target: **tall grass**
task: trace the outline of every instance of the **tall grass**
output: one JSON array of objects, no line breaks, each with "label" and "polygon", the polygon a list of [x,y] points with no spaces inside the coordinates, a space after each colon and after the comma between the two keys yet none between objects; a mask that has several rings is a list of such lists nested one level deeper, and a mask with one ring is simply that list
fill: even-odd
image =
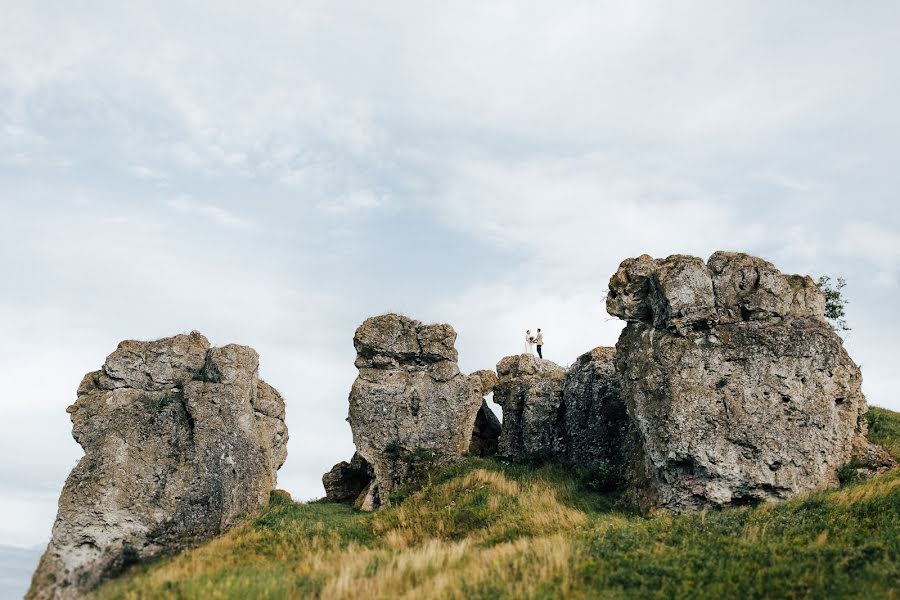
[{"label": "tall grass", "polygon": [[[614,498],[589,491],[572,473],[557,467],[530,469],[474,458],[465,463],[431,475],[431,479],[394,506],[374,514],[362,514],[340,505],[321,503],[297,504],[276,494],[258,519],[194,550],[139,566],[94,593],[97,599],[204,598],[366,598],[900,598],[900,471],[780,504],[675,516],[660,514],[645,516],[615,509]],[[871,437],[895,453],[900,445],[900,414],[875,408],[869,418]]]}]

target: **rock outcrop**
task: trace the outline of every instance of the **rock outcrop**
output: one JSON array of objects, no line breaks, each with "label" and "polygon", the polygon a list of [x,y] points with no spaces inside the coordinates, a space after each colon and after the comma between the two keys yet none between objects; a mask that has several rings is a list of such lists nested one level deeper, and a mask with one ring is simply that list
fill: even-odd
[{"label": "rock outcrop", "polygon": [[350,462],[343,461],[337,464],[328,472],[323,475],[322,479],[326,494],[326,499],[330,502],[353,504],[360,507],[365,499],[362,495],[374,478],[374,470],[358,453],[354,453]]},{"label": "rock outcrop", "polygon": [[374,476],[360,505],[364,509],[375,508],[387,502],[392,491],[407,481],[424,464],[442,463],[459,458],[468,451],[476,416],[482,404],[482,384],[480,378],[461,374],[457,363],[456,332],[447,324],[427,325],[394,313],[367,319],[357,330],[354,337],[359,373],[350,393],[349,420],[358,454],[372,467]]},{"label": "rock outcrop", "polygon": [[640,448],[632,450],[635,471],[644,473],[643,486],[633,487],[629,492],[643,503],[678,510],[785,499],[803,491],[837,484],[837,469],[850,458],[855,446],[864,445],[866,403],[860,389],[861,373],[844,349],[840,340],[824,318],[824,297],[811,278],[783,275],[771,263],[745,254],[717,252],[706,263],[695,257],[675,255],[662,260],[644,256],[624,261],[610,281],[607,312],[628,321],[616,347],[616,367],[629,416],[638,430]]},{"label": "rock outcrop", "polygon": [[498,382],[494,387],[494,401],[503,409],[503,422],[497,453],[503,457],[523,462],[541,461],[564,454],[560,419],[564,385],[567,371],[555,363],[526,354],[504,357],[497,365]]},{"label": "rock outcrop", "polygon": [[561,422],[566,456],[571,463],[585,469],[604,471],[608,486],[614,485],[614,479],[620,479],[624,465],[622,449],[628,434],[633,427],[628,417],[624,400],[620,393],[619,383],[615,371],[615,348],[599,347],[581,355],[569,369],[564,383]]},{"label": "rock outcrop", "polygon": [[196,332],[150,342],[125,341],[108,357],[100,370],[86,375],[78,389],[76,402],[68,408],[73,425],[73,435],[86,453],[69,476],[62,493],[51,540],[35,574],[27,599],[76,598],[133,562],[155,555],[174,552],[216,535],[238,523],[265,504],[276,483],[277,470],[285,460],[288,435],[284,422],[284,402],[276,390],[257,377],[258,355],[252,348],[235,345],[211,348],[206,338]]}]

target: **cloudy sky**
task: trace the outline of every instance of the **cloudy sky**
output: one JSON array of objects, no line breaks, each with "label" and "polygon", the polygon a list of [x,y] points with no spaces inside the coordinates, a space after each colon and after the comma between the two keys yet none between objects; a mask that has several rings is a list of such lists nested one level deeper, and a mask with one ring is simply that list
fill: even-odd
[{"label": "cloudy sky", "polygon": [[900,330],[896,299],[900,293],[900,69],[900,2],[791,2],[282,2],[74,3],[5,1],[0,26],[0,474],[0,543],[28,548],[47,542],[61,484],[81,454],[65,411],[84,372],[96,369],[122,338],[151,339],[198,329],[218,345],[236,341],[259,350],[262,375],[286,396],[291,442],[279,484],[300,500],[320,496],[320,474],[352,453],[346,397],[355,375],[352,333],[364,317],[390,310],[455,325],[463,370],[483,368],[520,349],[523,329],[543,327],[548,357],[564,365],[593,346],[614,344],[622,324],[606,316],[602,303],[608,278],[626,256],[741,250],[763,255],[787,272],[842,275],[848,280],[850,352],[862,366],[869,403],[900,409],[896,345]]}]

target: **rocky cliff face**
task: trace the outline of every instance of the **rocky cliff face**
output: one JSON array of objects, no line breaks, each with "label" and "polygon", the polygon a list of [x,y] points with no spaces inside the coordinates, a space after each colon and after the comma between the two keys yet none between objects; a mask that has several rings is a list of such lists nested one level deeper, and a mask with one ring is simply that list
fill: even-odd
[{"label": "rocky cliff face", "polygon": [[615,349],[606,347],[599,347],[579,357],[568,371],[563,388],[562,419],[565,454],[571,463],[580,467],[605,471],[609,486],[612,478],[620,477],[624,466],[622,449],[633,426],[628,416],[615,371]]},{"label": "rocky cliff face", "polygon": [[427,325],[400,315],[388,314],[366,320],[357,330],[354,337],[359,373],[350,393],[349,419],[358,454],[372,467],[374,476],[359,504],[360,508],[371,509],[385,503],[394,489],[405,482],[416,464],[445,462],[460,457],[468,451],[476,416],[482,404],[482,384],[480,378],[461,374],[457,363],[456,332],[448,325]]},{"label": "rocky cliff face", "polygon": [[866,402],[860,390],[861,373],[842,347],[841,340],[824,319],[824,298],[810,277],[785,276],[767,261],[743,254],[718,252],[706,262],[686,255],[654,260],[647,255],[625,261],[610,281],[607,310],[628,322],[616,347],[616,366],[629,416],[638,429],[640,448],[633,451],[636,470],[644,473],[643,485],[635,485],[630,492],[640,502],[677,510],[784,499],[803,491],[837,483],[837,468],[849,459],[855,444],[864,443]]},{"label": "rocky cliff face", "polygon": [[65,482],[50,543],[35,573],[27,599],[76,598],[130,564],[153,555],[173,552],[213,536],[233,526],[262,506],[275,485],[277,470],[285,460],[288,435],[284,422],[284,402],[276,390],[257,377],[258,355],[252,348],[235,345],[212,349],[205,337],[196,332],[151,342],[123,341],[98,371],[87,374],[78,389],[76,402],[66,410],[71,414],[74,436],[86,453]]}]

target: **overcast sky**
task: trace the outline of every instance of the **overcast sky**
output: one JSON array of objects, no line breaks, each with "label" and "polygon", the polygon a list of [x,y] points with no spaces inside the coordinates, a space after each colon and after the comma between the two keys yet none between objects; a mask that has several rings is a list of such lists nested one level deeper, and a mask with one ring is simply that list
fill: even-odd
[{"label": "overcast sky", "polygon": [[605,314],[603,299],[609,277],[627,256],[741,250],[767,257],[785,272],[847,277],[849,352],[862,366],[869,403],[900,409],[896,346],[900,333],[897,300],[900,289],[900,35],[900,3],[894,2],[405,2],[182,2],[72,3],[6,0],[0,24],[0,490],[0,543],[24,547],[46,543],[63,480],[81,455],[65,412],[84,373],[96,369],[122,338],[151,339],[198,329],[218,345],[237,341],[260,351],[261,375],[285,395],[291,440],[279,484],[300,500],[322,495],[321,474],[354,451],[346,417],[348,393],[355,375],[352,333],[365,317],[391,310],[456,327],[462,369],[490,368],[502,357],[519,351],[524,329],[543,327],[547,357],[564,365],[596,345],[614,345],[622,324]]}]

